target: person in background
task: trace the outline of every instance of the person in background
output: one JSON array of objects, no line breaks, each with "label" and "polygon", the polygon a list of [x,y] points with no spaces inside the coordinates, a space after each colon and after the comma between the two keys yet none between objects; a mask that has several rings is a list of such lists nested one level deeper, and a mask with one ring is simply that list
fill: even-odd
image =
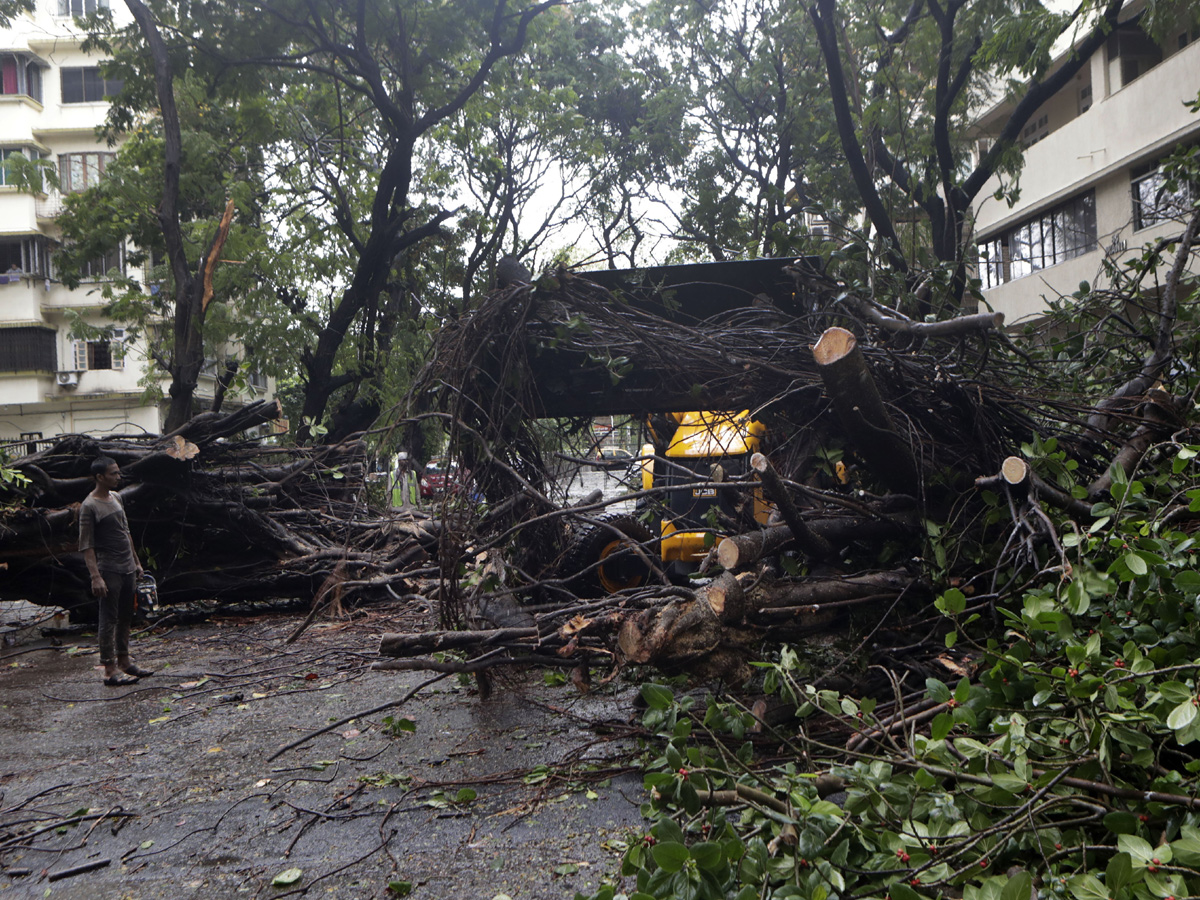
[{"label": "person in background", "polygon": [[398,463],[393,483],[392,496],[392,507],[419,506],[418,479],[410,461],[406,458],[401,458]]},{"label": "person in background", "polygon": [[101,456],[91,463],[91,473],[96,486],[79,507],[79,548],[83,553],[91,579],[91,592],[97,599],[99,611],[98,639],[105,686],[133,685],[140,678],[154,673],[134,664],[130,657],[130,635],[135,605],[135,580],[142,572],[122,502],[116,492],[120,479],[119,466],[112,458]]}]

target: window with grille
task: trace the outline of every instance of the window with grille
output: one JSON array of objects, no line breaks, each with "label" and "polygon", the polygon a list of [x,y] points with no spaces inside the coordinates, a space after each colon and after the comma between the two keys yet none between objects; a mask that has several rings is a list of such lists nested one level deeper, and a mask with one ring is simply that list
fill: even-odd
[{"label": "window with grille", "polygon": [[1089,191],[1015,226],[1002,234],[981,242],[977,245],[979,273],[984,288],[990,288],[1079,256],[1097,248],[1097,229],[1094,191]]},{"label": "window with grille", "polygon": [[120,248],[116,248],[85,264],[81,268],[81,281],[99,281],[109,278],[114,269],[119,274],[124,274],[123,254]]},{"label": "window with grille", "polygon": [[49,247],[46,239],[38,237],[17,238],[0,241],[0,275],[16,272],[26,275],[45,275],[49,273]]},{"label": "window with grille", "polygon": [[123,86],[123,80],[119,79],[106,80],[102,75],[99,67],[63,67],[60,71],[62,102],[66,104],[103,101],[105,97],[117,94]]},{"label": "window with grille", "polygon": [[57,15],[80,17],[93,14],[98,10],[110,8],[110,0],[57,0]]},{"label": "window with grille", "polygon": [[1135,231],[1150,227],[1166,221],[1180,219],[1191,211],[1195,200],[1200,197],[1200,191],[1196,184],[1173,177],[1165,171],[1161,161],[1131,171],[1131,189]]},{"label": "window with grille", "polygon": [[0,329],[0,372],[40,371],[52,372],[57,370],[57,334],[54,329],[41,326],[21,326]]}]

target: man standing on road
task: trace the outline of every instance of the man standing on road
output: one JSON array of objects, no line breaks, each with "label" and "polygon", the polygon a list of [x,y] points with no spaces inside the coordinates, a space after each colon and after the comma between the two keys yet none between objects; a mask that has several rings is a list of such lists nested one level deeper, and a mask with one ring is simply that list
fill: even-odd
[{"label": "man standing on road", "polygon": [[140,668],[131,661],[129,653],[130,634],[135,604],[135,578],[142,574],[123,505],[116,491],[120,480],[119,465],[110,457],[98,457],[90,466],[96,487],[81,504],[79,515],[79,548],[83,553],[91,579],[91,592],[97,599],[99,614],[98,636],[105,686],[121,686],[135,684],[139,677],[151,675],[152,671]]}]

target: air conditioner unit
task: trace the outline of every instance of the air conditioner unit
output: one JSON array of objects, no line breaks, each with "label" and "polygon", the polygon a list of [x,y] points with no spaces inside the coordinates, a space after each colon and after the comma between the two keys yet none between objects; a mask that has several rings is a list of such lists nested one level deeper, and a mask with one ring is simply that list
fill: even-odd
[{"label": "air conditioner unit", "polygon": [[79,384],[79,377],[80,373],[77,371],[59,371],[56,375],[56,381],[59,386],[68,389],[77,387]]}]

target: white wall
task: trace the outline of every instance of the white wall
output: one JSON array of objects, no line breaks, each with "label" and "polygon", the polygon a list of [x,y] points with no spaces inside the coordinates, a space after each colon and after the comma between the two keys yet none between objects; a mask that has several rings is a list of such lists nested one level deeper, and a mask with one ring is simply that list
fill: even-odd
[{"label": "white wall", "polygon": [[[1005,314],[1009,323],[1040,314],[1046,309],[1043,297],[1072,294],[1084,280],[1094,284],[1103,279],[1101,265],[1107,253],[1120,262],[1136,254],[1142,245],[1179,230],[1179,224],[1169,222],[1134,233],[1130,170],[1160,157],[1183,142],[1200,139],[1200,118],[1187,110],[1183,101],[1195,100],[1200,84],[1200,43],[1192,43],[1133,81],[1105,97],[1107,69],[1103,50],[1092,60],[1093,106],[1028,149],[1019,182],[1020,197],[1012,207],[992,196],[1001,183],[995,178],[981,191],[975,226],[978,238],[993,236],[1091,188],[1096,192],[1097,250],[984,291],[988,304]],[[1065,112],[1067,102],[1077,103],[1075,82],[1049,105]]]},{"label": "white wall", "polygon": [[976,216],[976,231],[984,235],[1003,225],[1016,223],[1042,208],[1073,195],[1112,171],[1157,156],[1189,135],[1200,133],[1200,120],[1185,108],[1184,101],[1195,100],[1200,86],[1200,41],[1187,47],[1071,121],[1026,151],[1024,167],[1019,179],[1020,197],[1013,208],[991,196],[1001,184],[995,177],[982,189]]}]

